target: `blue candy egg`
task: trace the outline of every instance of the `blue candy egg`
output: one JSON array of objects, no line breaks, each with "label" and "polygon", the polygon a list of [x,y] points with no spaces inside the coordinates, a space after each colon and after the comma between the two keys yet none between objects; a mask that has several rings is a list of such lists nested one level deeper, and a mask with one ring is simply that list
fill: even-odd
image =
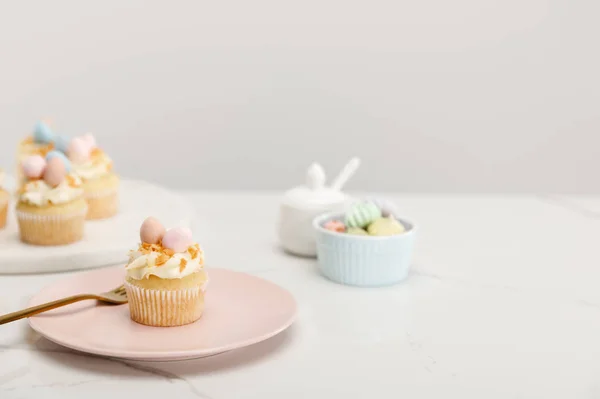
[{"label": "blue candy egg", "polygon": [[68,146],[70,142],[70,139],[66,137],[58,135],[55,135],[52,141],[55,149],[62,152],[66,154],[67,152]]},{"label": "blue candy egg", "polygon": [[46,156],[46,162],[50,161],[50,159],[57,157],[59,157],[63,162],[65,166],[65,168],[68,174],[71,170],[71,163],[64,153],[56,150],[51,150],[53,151],[48,152]]},{"label": "blue candy egg", "polygon": [[46,123],[40,121],[36,123],[33,134],[34,141],[38,143],[42,143],[46,144],[52,142],[54,138],[54,134],[50,128]]}]

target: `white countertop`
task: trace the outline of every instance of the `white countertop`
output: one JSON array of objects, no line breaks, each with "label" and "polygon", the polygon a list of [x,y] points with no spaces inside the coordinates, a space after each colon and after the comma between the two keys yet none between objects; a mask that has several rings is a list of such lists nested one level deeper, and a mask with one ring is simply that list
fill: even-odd
[{"label": "white countertop", "polygon": [[[459,398],[463,399],[524,398],[600,398],[600,198],[520,196],[394,195],[403,215],[420,225],[412,273],[404,284],[388,288],[366,289],[336,285],[317,274],[314,260],[291,257],[278,248],[274,231],[278,197],[270,194],[188,193],[198,212],[194,230],[206,252],[209,265],[243,271],[274,281],[292,291],[299,303],[298,321],[285,333],[255,346],[205,359],[175,363],[143,363],[93,357],[68,350],[37,336],[23,320],[0,327],[0,398],[114,398],[140,396],[183,398],[402,398]],[[0,276],[0,315],[25,306],[30,296],[49,283],[67,276],[63,274]]]}]

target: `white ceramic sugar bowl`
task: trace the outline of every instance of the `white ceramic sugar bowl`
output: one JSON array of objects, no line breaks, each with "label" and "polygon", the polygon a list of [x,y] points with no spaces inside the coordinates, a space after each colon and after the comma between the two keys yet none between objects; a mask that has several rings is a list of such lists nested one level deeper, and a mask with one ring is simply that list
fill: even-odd
[{"label": "white ceramic sugar bowl", "polygon": [[286,251],[296,255],[315,257],[316,253],[315,231],[312,225],[313,218],[321,214],[327,212],[343,213],[345,209],[352,199],[341,191],[343,184],[348,180],[358,167],[360,162],[357,158],[353,158],[346,166],[330,187],[325,186],[325,174],[323,168],[318,164],[314,163],[308,169],[306,179],[306,185],[293,188],[285,193],[281,202],[277,227],[277,232],[281,245]]}]

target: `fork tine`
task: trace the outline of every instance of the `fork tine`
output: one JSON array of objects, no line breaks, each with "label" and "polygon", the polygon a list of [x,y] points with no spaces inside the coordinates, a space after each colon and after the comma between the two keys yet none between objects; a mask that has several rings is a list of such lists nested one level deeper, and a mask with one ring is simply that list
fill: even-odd
[{"label": "fork tine", "polygon": [[124,286],[125,285],[122,285],[110,291],[111,292],[115,293],[117,292],[125,289]]}]

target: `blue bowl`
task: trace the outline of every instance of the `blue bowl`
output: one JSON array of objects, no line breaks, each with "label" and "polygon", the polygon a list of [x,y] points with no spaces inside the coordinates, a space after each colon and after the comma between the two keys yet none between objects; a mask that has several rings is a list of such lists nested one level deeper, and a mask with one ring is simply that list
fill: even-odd
[{"label": "blue bowl", "polygon": [[405,279],[408,274],[414,246],[415,232],[415,226],[408,221],[398,218],[397,219],[406,229],[405,233],[389,236],[362,236],[336,232],[325,229],[322,225],[331,219],[343,220],[343,215],[335,214],[323,214],[313,220],[313,226],[316,231],[317,257],[319,269],[324,276],[331,280],[342,284],[365,287],[373,287],[390,285],[398,283]]}]

